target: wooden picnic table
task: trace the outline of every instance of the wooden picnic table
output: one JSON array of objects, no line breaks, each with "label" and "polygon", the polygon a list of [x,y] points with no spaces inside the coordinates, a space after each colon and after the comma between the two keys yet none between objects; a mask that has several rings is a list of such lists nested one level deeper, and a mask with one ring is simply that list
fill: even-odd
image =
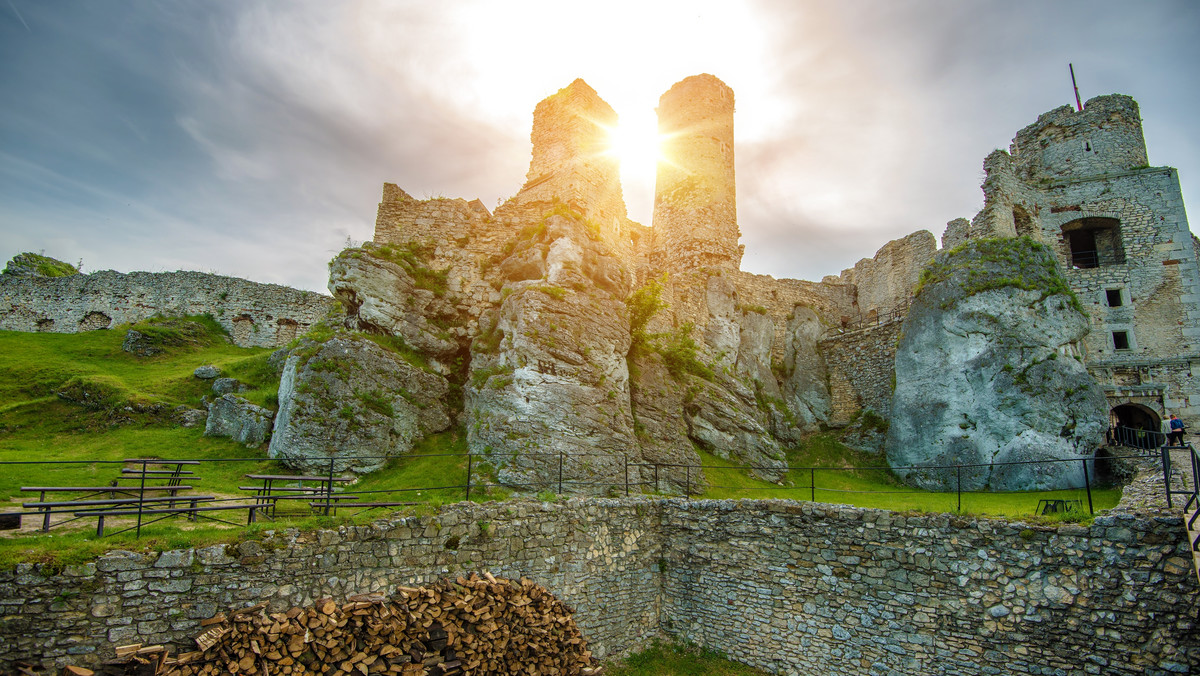
[{"label": "wooden picnic table", "polygon": [[[287,493],[299,492],[304,497],[318,497],[330,500],[336,499],[333,493],[334,484],[354,481],[353,478],[331,476],[251,474],[245,474],[246,478],[263,482],[261,486],[238,488],[254,491],[255,503],[263,506],[267,516],[274,516],[276,502],[287,497],[279,495],[280,492]],[[275,484],[295,482],[299,486],[279,486]],[[302,485],[306,481],[317,485],[306,487]]]},{"label": "wooden picnic table", "polygon": [[[107,494],[112,499],[118,499],[116,495],[139,496],[144,498],[146,493],[155,492],[169,492],[171,496],[176,496],[179,491],[192,489],[191,485],[157,486],[121,486],[116,484],[102,487],[94,486],[43,486],[21,487],[20,492],[35,492],[40,495],[36,502],[24,503],[24,506],[39,505],[47,504],[46,498],[47,494],[58,493],[82,493],[79,497],[69,501],[64,501],[65,504],[78,504],[96,496]],[[43,513],[42,530],[47,532],[50,528],[50,517],[52,513],[68,513],[70,509],[56,510],[50,508],[38,509]]]},{"label": "wooden picnic table", "polygon": [[[198,466],[201,461],[193,460],[169,460],[149,458],[124,459],[123,462],[138,465],[139,467],[122,469],[122,475],[117,479],[136,479],[142,481],[143,485],[146,480],[167,479],[167,485],[181,484],[184,476],[193,477],[194,473],[183,468],[190,466]],[[150,469],[150,465],[164,467],[168,469]]]}]

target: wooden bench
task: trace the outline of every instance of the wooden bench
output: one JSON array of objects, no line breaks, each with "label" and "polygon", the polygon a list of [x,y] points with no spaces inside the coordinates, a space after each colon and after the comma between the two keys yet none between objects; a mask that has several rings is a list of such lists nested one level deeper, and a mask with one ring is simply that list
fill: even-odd
[{"label": "wooden bench", "polygon": [[1075,499],[1040,499],[1034,514],[1042,515],[1080,510],[1082,506],[1081,500]]},{"label": "wooden bench", "polygon": [[[149,458],[136,458],[132,459],[126,459],[122,462],[138,465],[138,468],[122,468],[122,476],[117,479],[135,479],[143,481],[150,479],[168,479],[168,485],[180,484],[183,476],[193,476],[193,472],[184,469],[185,466],[198,466],[201,461],[193,460],[168,460]],[[151,465],[167,467],[171,469],[149,469]]]},{"label": "wooden bench", "polygon": [[[311,494],[289,495],[264,495],[254,496],[255,504],[259,505],[263,507],[264,516],[271,518],[275,516],[278,501],[311,501],[315,499],[325,500],[328,497],[321,493],[309,493]],[[358,496],[343,496],[335,494],[331,499],[335,502],[345,500],[356,500]]]},{"label": "wooden bench", "polygon": [[[43,501],[23,503],[22,507],[26,509],[35,509],[44,516],[42,530],[47,532],[50,528],[50,515],[55,514],[62,514],[69,513],[78,515],[79,507],[112,507],[117,508],[133,505],[150,505],[154,507],[165,503],[174,508],[175,503],[190,503],[194,508],[197,503],[215,500],[215,496],[173,496],[145,498],[127,498],[100,500]],[[88,510],[92,511],[111,511],[109,510]]]},{"label": "wooden bench", "polygon": [[[239,489],[253,492],[256,504],[267,506],[265,513],[273,517],[277,500],[298,498],[309,499],[319,496],[324,499],[334,498],[334,483],[352,482],[355,479],[325,475],[281,475],[245,474],[246,478],[263,481],[260,486],[240,486]],[[296,486],[277,485],[283,482],[300,484]],[[300,495],[278,495],[278,493],[295,493]],[[310,482],[312,486],[303,486],[303,482]]]},{"label": "wooden bench", "polygon": [[[359,508],[363,511],[374,508],[383,507],[410,506],[421,504],[416,502],[355,502],[350,504],[340,505],[336,502],[331,503],[327,502],[309,502],[314,511],[324,508],[326,516],[330,514],[330,507],[335,515],[338,507],[349,508]],[[354,496],[345,496],[341,499],[346,499],[356,497]]]},{"label": "wooden bench", "polygon": [[256,513],[264,507],[259,504],[240,504],[238,505],[214,505],[183,507],[154,508],[146,510],[83,510],[75,513],[77,518],[97,517],[97,537],[103,537],[106,517],[129,516],[140,516],[149,515],[159,517],[148,523],[180,515],[187,515],[193,520],[197,517],[230,523],[204,514],[210,512],[240,510],[248,510],[248,517],[247,524],[255,523]]}]

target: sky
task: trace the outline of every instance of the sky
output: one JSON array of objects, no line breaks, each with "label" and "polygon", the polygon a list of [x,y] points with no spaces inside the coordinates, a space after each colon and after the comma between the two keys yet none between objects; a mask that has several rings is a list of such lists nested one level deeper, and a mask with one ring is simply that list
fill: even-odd
[{"label": "sky", "polygon": [[[1141,107],[1151,166],[1178,167],[1186,205],[1200,204],[1200,2],[869,0],[613,0],[597,2],[496,0],[124,0],[0,0],[0,263],[22,251],[40,252],[94,270],[200,270],[325,292],[328,260],[345,246],[371,239],[382,183],[393,182],[417,198],[463,196],[493,207],[521,188],[530,158],[529,133],[535,104],[581,76],[616,110],[627,133],[653,139],[657,98],[674,83],[693,74],[713,73],[734,89],[738,216],[745,252],[743,270],[815,281],[871,256],[888,241],[925,228],[940,237],[947,221],[979,211],[983,158],[1044,112],[1075,102],[1067,63],[1073,63],[1083,99],[1114,92],[1132,95]],[[631,218],[649,226],[654,183],[652,155],[623,161],[623,187]]]}]

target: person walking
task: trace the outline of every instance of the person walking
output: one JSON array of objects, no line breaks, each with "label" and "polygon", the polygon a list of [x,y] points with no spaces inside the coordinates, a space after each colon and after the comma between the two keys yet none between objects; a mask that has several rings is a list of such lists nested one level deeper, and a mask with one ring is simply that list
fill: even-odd
[{"label": "person walking", "polygon": [[1168,445],[1177,446],[1182,446],[1185,427],[1184,423],[1175,415],[1171,413],[1169,422]]}]

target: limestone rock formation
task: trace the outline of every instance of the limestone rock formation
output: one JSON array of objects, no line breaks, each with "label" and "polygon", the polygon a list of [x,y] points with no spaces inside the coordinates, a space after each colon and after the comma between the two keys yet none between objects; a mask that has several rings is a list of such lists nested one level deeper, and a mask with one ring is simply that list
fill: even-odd
[{"label": "limestone rock formation", "polygon": [[285,365],[278,395],[280,404],[269,449],[269,457],[280,458],[289,466],[302,471],[329,470],[329,458],[334,456],[334,471],[368,472],[381,467],[389,458],[409,451],[413,443],[426,435],[448,428],[451,422],[445,405],[449,387],[446,379],[409,362],[399,353],[382,347],[361,334],[338,333],[325,342],[305,341],[292,352]]},{"label": "limestone rock formation", "polygon": [[673,376],[663,362],[662,356],[654,352],[631,356],[628,363],[631,373],[630,393],[635,435],[642,462],[663,465],[655,476],[653,469],[639,473],[640,479],[657,492],[701,493],[706,484],[703,473],[695,469],[689,471],[679,465],[702,465],[689,434],[688,420],[685,411],[693,402],[698,386]]},{"label": "limestone rock formation", "polygon": [[[480,321],[487,327],[472,344],[471,378],[465,389],[469,443],[473,449],[494,457],[503,467],[500,478],[511,485],[539,488],[558,483],[557,454],[564,454],[563,476],[572,492],[602,493],[625,481],[624,458],[635,451],[626,359],[630,345],[629,327],[622,297],[627,288],[619,263],[591,236],[585,222],[564,216],[551,216],[531,231],[498,268],[521,279],[506,279],[505,297],[498,311]],[[542,260],[543,278],[525,278],[536,266],[506,265],[511,260]],[[546,459],[527,454],[547,453]]]},{"label": "limestone rock formation", "polygon": [[785,334],[782,395],[788,411],[792,412],[797,427],[804,430],[814,429],[829,419],[831,403],[825,363],[817,344],[825,328],[816,312],[809,307],[796,306],[788,320]]},{"label": "limestone rock formation", "polygon": [[206,425],[208,413],[204,410],[196,409],[183,405],[179,405],[172,409],[172,420],[182,427],[191,428]]},{"label": "limestone rock formation", "polygon": [[[917,465],[982,465],[962,469],[962,489],[1026,490],[1074,487],[1083,485],[1082,463],[995,464],[1041,460],[1087,458],[1102,441],[1108,423],[1104,394],[1076,357],[1079,343],[1088,333],[1089,323],[1058,269],[1052,251],[1028,238],[978,240],[938,256],[923,277],[923,285],[903,325],[903,334],[896,357],[896,382],[887,447],[889,463],[895,468]],[[932,470],[897,470],[909,482],[920,487],[945,490],[957,487],[955,468]]]},{"label": "limestone rock formation", "polygon": [[346,309],[346,323],[349,328],[399,337],[409,346],[429,358],[434,369],[446,376],[450,371],[449,362],[459,349],[459,345],[446,327],[456,319],[454,307],[446,298],[445,272],[429,268],[429,248],[415,242],[402,245],[376,245],[368,242],[363,247],[344,250],[331,262],[329,289]]},{"label": "limestone rock formation", "polygon": [[218,377],[213,380],[212,388],[213,394],[220,395],[246,391],[247,386],[236,379],[227,377]]},{"label": "limestone rock formation", "polygon": [[223,394],[207,404],[208,413],[204,436],[218,436],[229,437],[249,447],[258,447],[265,442],[272,429],[273,412],[253,404],[245,399],[232,394]]}]

